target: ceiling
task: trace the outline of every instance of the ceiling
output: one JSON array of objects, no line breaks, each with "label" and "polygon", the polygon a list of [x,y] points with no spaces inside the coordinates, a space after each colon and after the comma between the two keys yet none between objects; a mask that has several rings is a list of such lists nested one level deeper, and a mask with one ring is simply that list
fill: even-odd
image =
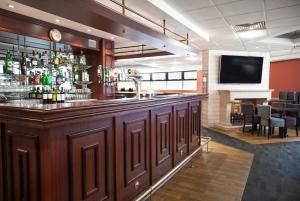
[{"label": "ceiling", "polygon": [[[126,5],[151,19],[156,22],[161,24],[164,18],[168,28],[184,36],[189,32],[190,40],[190,45],[199,49],[199,51],[206,49],[219,49],[237,51],[269,51],[273,56],[283,55],[300,54],[300,49],[294,46],[289,45],[272,40],[266,43],[264,39],[274,38],[278,35],[294,31],[299,30],[300,26],[300,0],[183,0],[163,0],[181,13],[195,24],[210,34],[210,41],[205,40],[169,16],[161,10],[150,3],[146,0],[126,0]],[[255,22],[266,21],[266,34],[256,38],[244,38],[234,32],[232,26],[241,24],[254,23]],[[121,8],[109,0],[96,0],[101,3],[121,13]],[[154,25],[127,12],[127,17],[131,17],[144,24],[147,24],[154,29],[161,30]],[[121,46],[125,44],[121,42],[116,46]],[[122,2],[120,0],[115,1]]]},{"label": "ceiling", "polygon": [[[160,9],[156,7],[147,0],[125,0],[126,6],[140,13],[158,24],[162,25],[164,20],[166,20],[166,27],[170,30],[184,37],[189,33],[189,45],[197,49],[201,56],[201,50],[210,49],[216,49],[236,51],[255,51],[270,52],[272,57],[284,57],[285,55],[290,58],[296,57],[300,57],[300,48],[290,42],[288,43],[278,36],[300,30],[300,0],[163,0],[199,27],[209,33],[211,41],[207,41],[164,12]],[[88,27],[70,20],[60,18],[59,24],[63,26],[115,41],[117,47],[142,45],[123,38],[117,37],[99,30]],[[57,16],[16,3],[10,0],[0,0],[0,7],[9,10],[46,21],[54,24]],[[244,38],[234,32],[232,26],[241,24],[254,23],[255,22],[266,21],[266,35],[255,38]],[[126,11],[125,15],[157,31],[162,32],[162,28],[142,18],[131,12]],[[122,12],[121,7],[117,5],[110,0],[94,0],[118,12]],[[178,40],[182,38],[167,31],[167,35]],[[16,5],[14,9],[8,8],[8,4],[12,2]],[[131,47],[130,51],[139,49]],[[123,0],[114,0],[120,3]],[[173,62],[171,58],[169,62]],[[91,31],[87,32],[88,28]],[[152,47],[145,47],[146,49]]]}]

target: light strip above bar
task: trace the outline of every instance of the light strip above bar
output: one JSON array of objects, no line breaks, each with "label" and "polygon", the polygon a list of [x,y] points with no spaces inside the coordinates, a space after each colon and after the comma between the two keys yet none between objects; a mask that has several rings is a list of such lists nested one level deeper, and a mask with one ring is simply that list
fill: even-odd
[{"label": "light strip above bar", "polygon": [[208,41],[210,40],[209,34],[202,29],[198,26],[193,23],[179,12],[163,0],[148,0],[148,2],[149,2],[158,8],[172,17],[177,21],[185,26],[203,38]]}]

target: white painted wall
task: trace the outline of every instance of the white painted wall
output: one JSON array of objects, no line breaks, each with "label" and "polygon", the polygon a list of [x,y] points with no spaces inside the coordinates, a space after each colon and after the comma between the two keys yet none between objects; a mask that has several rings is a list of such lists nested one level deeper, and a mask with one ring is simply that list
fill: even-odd
[{"label": "white painted wall", "polygon": [[[207,72],[208,78],[207,76],[208,91],[209,97],[207,101],[203,103],[203,115],[202,117],[203,121],[203,125],[207,127],[212,127],[219,123],[220,100],[220,96],[218,90],[269,90],[269,83],[270,61],[270,57],[269,53],[256,52],[236,51],[209,50],[203,52],[202,57],[203,65],[203,70]],[[249,56],[255,56],[264,57],[263,65],[262,80],[261,84],[222,84],[218,83],[219,77],[219,61],[221,55],[226,55]]]}]

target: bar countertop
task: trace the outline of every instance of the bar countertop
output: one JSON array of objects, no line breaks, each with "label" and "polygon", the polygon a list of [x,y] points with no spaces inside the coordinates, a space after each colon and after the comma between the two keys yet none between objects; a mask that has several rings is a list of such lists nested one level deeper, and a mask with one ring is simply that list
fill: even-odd
[{"label": "bar countertop", "polygon": [[134,110],[139,110],[141,111],[168,105],[177,104],[193,101],[206,99],[207,94],[175,94],[171,95],[164,95],[139,99],[133,98],[114,99],[104,100],[99,100],[91,99],[83,101],[72,101],[64,103],[43,105],[44,104],[35,104],[23,102],[5,103],[0,104],[0,121],[8,121],[13,119],[17,122],[21,121],[31,121],[43,123],[57,122],[79,118],[88,118],[97,115],[112,115],[128,113]]},{"label": "bar countertop", "polygon": [[159,101],[159,102],[164,101],[168,101],[172,100],[173,101],[178,100],[182,98],[192,98],[200,95],[207,96],[203,94],[174,94],[170,95],[164,95],[151,97],[147,97],[139,99],[133,98],[111,99],[102,100],[92,99],[72,101],[72,100],[64,102],[66,103],[50,104],[42,104],[32,103],[24,101],[18,101],[7,103],[0,103],[0,114],[3,109],[16,110],[20,110],[41,111],[39,112],[46,111],[52,111],[65,110],[83,108],[90,108],[102,106],[127,105],[133,104],[144,103],[151,103]]}]

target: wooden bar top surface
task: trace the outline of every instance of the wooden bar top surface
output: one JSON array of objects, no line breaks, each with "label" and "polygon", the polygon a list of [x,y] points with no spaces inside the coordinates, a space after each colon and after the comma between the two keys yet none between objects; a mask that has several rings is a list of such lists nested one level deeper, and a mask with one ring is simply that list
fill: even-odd
[{"label": "wooden bar top surface", "polygon": [[199,100],[206,99],[207,95],[205,94],[175,94],[171,95],[167,95],[145,98],[138,99],[134,98],[114,99],[104,100],[91,100],[61,103],[59,104],[28,104],[20,102],[14,103],[6,103],[0,104],[0,120],[4,121],[7,119],[21,119],[26,120],[43,122],[54,121],[72,119],[70,118],[86,117],[91,116],[97,114],[105,115],[119,113],[129,112],[132,110],[144,110],[152,107],[156,107],[184,102],[194,100]]}]

